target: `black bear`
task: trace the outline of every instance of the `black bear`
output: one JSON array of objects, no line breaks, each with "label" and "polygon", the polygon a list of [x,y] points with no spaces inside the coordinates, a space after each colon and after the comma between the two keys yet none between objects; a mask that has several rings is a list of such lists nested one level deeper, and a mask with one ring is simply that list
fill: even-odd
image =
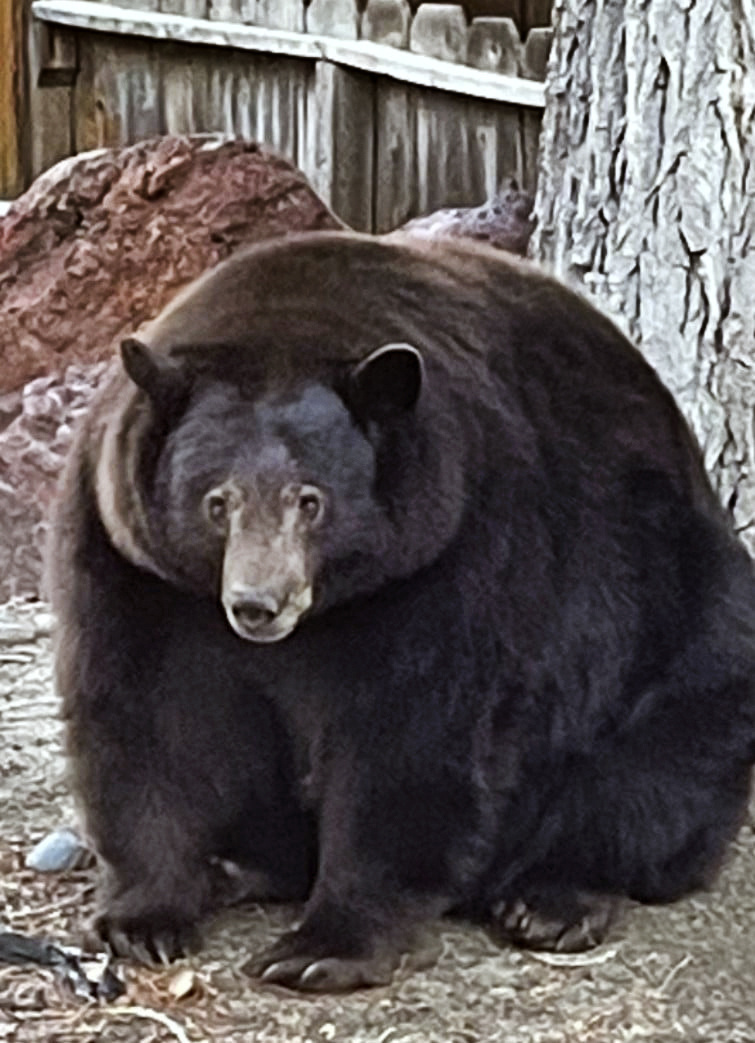
[{"label": "black bear", "polygon": [[448,911],[489,920],[500,935],[519,944],[568,950],[599,942],[621,900],[669,901],[709,881],[744,816],[755,745],[755,575],[706,478],[697,446],[667,390],[627,339],[593,307],[533,266],[483,247],[320,232],[259,245],[221,265],[183,293],[123,354],[79,432],[62,485],[51,555],[51,593],[59,621],[56,664],[76,788],[105,871],[97,927],[116,953],[170,960],[191,944],[200,920],[240,888],[261,898],[307,899],[302,921],[252,964],[263,979],[305,989],[336,989],[388,980],[418,921]]}]

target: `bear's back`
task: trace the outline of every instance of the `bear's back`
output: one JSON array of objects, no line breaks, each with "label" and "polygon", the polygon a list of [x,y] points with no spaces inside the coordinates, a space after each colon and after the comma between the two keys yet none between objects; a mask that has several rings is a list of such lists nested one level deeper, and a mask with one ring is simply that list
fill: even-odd
[{"label": "bear's back", "polygon": [[525,455],[547,442],[557,467],[568,473],[571,460],[583,469],[612,455],[644,456],[650,453],[661,471],[685,474],[692,484],[706,489],[699,451],[671,396],[646,361],[609,319],[572,291],[527,262],[480,244],[422,241],[398,233],[380,238],[338,232],[306,234],[268,242],[238,253],[183,292],[145,332],[149,345],[227,380],[249,379],[263,387],[311,378],[333,384],[344,369],[386,342],[409,342],[423,354],[428,371],[427,394],[435,400],[436,413],[461,412],[493,418],[492,440],[516,441]]}]

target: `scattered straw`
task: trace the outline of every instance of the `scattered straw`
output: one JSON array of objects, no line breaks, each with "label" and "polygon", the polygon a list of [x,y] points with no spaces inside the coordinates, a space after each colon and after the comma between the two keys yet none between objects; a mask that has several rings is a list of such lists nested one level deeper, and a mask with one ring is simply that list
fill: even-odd
[{"label": "scattered straw", "polygon": [[688,952],[669,972],[657,990],[661,995],[666,991],[670,983],[677,974],[680,971],[692,961],[692,956]]},{"label": "scattered straw", "polygon": [[141,1006],[114,1006],[108,1010],[109,1015],[117,1017],[130,1016],[154,1021],[160,1024],[173,1034],[180,1043],[191,1043],[182,1025],[163,1012]]},{"label": "scattered straw", "polygon": [[583,953],[564,953],[529,951],[525,954],[531,958],[554,967],[581,967],[605,963],[615,958],[618,952],[618,948],[605,948]]}]

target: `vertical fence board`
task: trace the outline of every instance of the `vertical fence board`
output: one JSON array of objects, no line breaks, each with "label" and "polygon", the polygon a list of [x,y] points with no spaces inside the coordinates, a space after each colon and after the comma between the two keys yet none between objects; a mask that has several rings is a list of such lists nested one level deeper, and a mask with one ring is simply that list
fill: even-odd
[{"label": "vertical fence board", "polygon": [[522,45],[517,26],[512,18],[478,18],[471,23],[468,33],[467,63],[474,67],[511,76],[518,76],[522,57]]},{"label": "vertical fence board", "polygon": [[416,131],[416,117],[411,88],[386,79],[377,82],[374,231],[379,232],[390,231],[417,214]]},{"label": "vertical fence board", "polygon": [[413,91],[413,100],[416,107],[416,168],[418,213],[423,214],[443,206],[459,206],[470,202],[466,183],[469,165],[468,140],[465,123],[466,111],[465,100],[437,92]]},{"label": "vertical fence board", "polygon": [[160,73],[164,131],[170,134],[185,134],[208,130],[209,115],[208,84],[209,71],[207,54],[204,50],[192,51],[181,48],[171,49],[160,52]]},{"label": "vertical fence board", "polygon": [[133,141],[160,133],[163,129],[159,85],[159,63],[156,51],[149,49],[135,49],[129,54],[119,55],[115,75],[124,81],[127,93],[128,103],[126,126],[125,131],[127,140]]},{"label": "vertical fence board", "polygon": [[243,20],[251,24],[300,32],[304,30],[304,0],[242,0],[242,12]]},{"label": "vertical fence board", "polygon": [[79,52],[79,71],[74,92],[75,115],[74,126],[74,138],[76,150],[81,151],[103,147],[114,147],[128,141],[126,132],[128,103],[128,94],[125,84],[118,85],[115,79],[108,75],[108,64],[113,48],[98,43],[97,38],[87,36],[81,38]]},{"label": "vertical fence board", "polygon": [[[33,21],[29,26],[27,55],[29,64],[30,84],[28,101],[30,138],[29,147],[30,177],[35,177],[74,151],[73,127],[73,84],[76,72],[76,43],[74,35]],[[56,58],[58,52],[65,53],[68,64],[63,78],[63,69],[50,70],[49,64]],[[60,85],[39,85],[48,82],[52,71],[61,73]]]},{"label": "vertical fence board", "polygon": [[519,112],[516,108],[476,99],[466,99],[439,92],[417,92],[416,174],[417,194],[417,213],[423,214],[442,207],[466,206],[479,203],[493,196],[504,182],[513,177],[521,185],[525,183],[526,169]]},{"label": "vertical fence board", "polygon": [[520,111],[517,107],[482,101],[470,100],[469,105],[469,122],[472,181],[470,188],[476,192],[480,201],[491,198],[512,179],[521,187],[525,185],[527,172]]},{"label": "vertical fence board", "polygon": [[297,164],[306,138],[306,104],[308,92],[314,73],[308,63],[300,61],[270,59],[267,63],[267,75],[264,81],[265,89],[258,98],[257,124],[259,137]]},{"label": "vertical fence board", "polygon": [[537,27],[529,31],[522,54],[522,63],[521,76],[543,82],[546,78],[549,53],[551,48],[553,33],[553,29],[546,27]]},{"label": "vertical fence board", "polygon": [[542,113],[536,110],[525,109],[521,114],[524,161],[524,172],[521,184],[522,187],[532,193],[535,192],[537,180],[539,142],[542,123]]},{"label": "vertical fence board", "polygon": [[161,133],[163,129],[160,83],[159,53],[152,44],[126,42],[106,36],[87,34],[86,40],[82,39],[79,73],[75,91],[76,117],[75,141],[77,149],[119,146]]},{"label": "vertical fence board", "polygon": [[207,118],[208,126],[202,129],[217,131],[230,135],[235,133],[234,120],[234,62],[230,55],[224,54],[224,61],[220,63],[213,63],[209,69],[208,78],[207,107]]},{"label": "vertical fence board", "polygon": [[240,8],[241,0],[208,0],[208,18],[212,20],[228,21],[230,22],[241,21],[241,10]]},{"label": "vertical fence board", "polygon": [[242,55],[237,52],[227,56],[222,65],[216,62],[208,65],[208,87],[205,125],[199,129],[241,135],[266,144],[299,165],[302,160],[307,93],[313,76],[311,64],[301,60],[252,55]]},{"label": "vertical fence board", "polygon": [[209,8],[209,4],[208,0],[158,0],[159,10],[162,12],[182,15],[187,17],[202,18],[208,17]]},{"label": "vertical fence board", "polygon": [[482,201],[492,198],[504,183],[513,178],[522,187],[526,171],[519,110],[513,107],[481,101],[470,100],[468,104],[468,122],[470,138],[470,194]]},{"label": "vertical fence board", "polygon": [[332,207],[342,220],[359,230],[370,231],[373,226],[372,205],[374,165],[374,82],[371,76],[354,72],[326,62],[317,62],[314,81],[310,92],[307,117],[308,145],[304,169],[315,189]]},{"label": "vertical fence board", "polygon": [[73,148],[75,152],[85,151],[98,147],[97,112],[94,93],[94,57],[90,38],[81,34],[78,39],[78,71],[73,96],[73,118],[72,122]]},{"label": "vertical fence board", "polygon": [[355,40],[359,35],[359,10],[355,0],[309,0],[306,10],[305,21],[306,32],[320,34]]},{"label": "vertical fence board", "polygon": [[29,103],[30,121],[30,175],[32,179],[62,159],[72,155],[75,150],[72,123],[72,88],[59,87],[55,88],[33,89],[30,93]]}]

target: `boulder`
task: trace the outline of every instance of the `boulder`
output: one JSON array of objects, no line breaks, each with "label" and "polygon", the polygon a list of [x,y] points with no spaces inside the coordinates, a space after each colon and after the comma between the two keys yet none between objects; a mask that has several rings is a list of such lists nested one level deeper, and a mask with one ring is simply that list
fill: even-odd
[{"label": "boulder", "polygon": [[493,198],[477,207],[442,209],[431,214],[413,219],[406,223],[401,230],[425,238],[463,237],[487,242],[492,246],[523,256],[527,253],[528,245],[534,226],[532,213],[534,202],[533,195],[520,190],[513,181],[507,188],[503,189]]},{"label": "boulder", "polygon": [[21,393],[21,412],[0,434],[0,516],[4,520],[0,532],[0,602],[14,597],[34,599],[42,594],[42,564],[50,511],[58,477],[62,470],[76,420],[86,409],[94,390],[107,366],[106,361],[87,365],[72,364],[63,373],[37,378],[26,385]]},{"label": "boulder", "polygon": [[0,393],[17,389],[35,377],[59,373],[72,361],[91,362],[110,357],[119,340],[160,311],[176,291],[244,244],[295,230],[342,227],[298,170],[287,161],[251,142],[214,136],[154,138],[129,147],[88,152],[63,161],[38,178],[0,220]]}]

